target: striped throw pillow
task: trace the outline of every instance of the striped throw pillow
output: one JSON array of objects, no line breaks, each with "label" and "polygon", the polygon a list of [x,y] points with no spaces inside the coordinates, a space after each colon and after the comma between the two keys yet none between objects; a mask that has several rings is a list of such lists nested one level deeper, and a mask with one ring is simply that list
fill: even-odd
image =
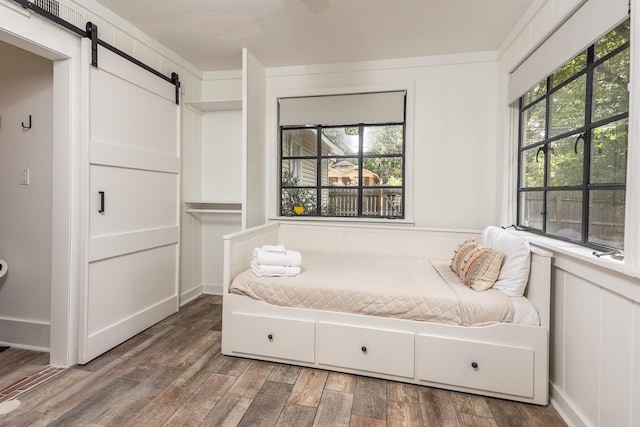
[{"label": "striped throw pillow", "polygon": [[468,240],[461,244],[456,252],[452,261],[451,268],[460,278],[464,284],[476,291],[484,291],[492,287],[499,276],[501,268],[505,258],[505,254],[501,252],[480,245],[472,240]]}]

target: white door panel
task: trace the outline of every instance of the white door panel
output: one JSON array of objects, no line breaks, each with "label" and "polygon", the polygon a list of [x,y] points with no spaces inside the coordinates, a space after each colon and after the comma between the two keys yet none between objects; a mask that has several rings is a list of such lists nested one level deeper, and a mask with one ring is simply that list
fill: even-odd
[{"label": "white door panel", "polygon": [[[91,128],[91,140],[113,143],[166,154],[177,155],[176,143],[176,136],[178,132],[176,116],[176,103],[99,69],[92,72],[91,97],[91,115],[100,119],[93,122]],[[158,80],[158,77],[149,74],[149,78]]]},{"label": "white door panel", "polygon": [[[91,263],[89,267],[89,300],[88,333],[89,337],[115,324],[131,315],[143,311],[159,301],[163,301],[174,295],[176,268],[175,260],[177,245],[169,245],[118,257],[111,258]],[[152,287],[155,299],[150,300],[148,293]]]},{"label": "white door panel", "polygon": [[[90,211],[90,237],[131,232],[146,229],[167,227],[177,225],[176,194],[178,190],[178,174],[93,165],[90,169],[92,207]],[[104,213],[99,213],[100,203],[99,191],[104,191],[105,207]]]},{"label": "white door panel", "polygon": [[[179,138],[179,108],[175,101],[175,86],[99,46],[97,69],[87,63],[82,75],[86,93],[84,111],[87,127],[84,133],[88,163],[84,172],[88,194],[84,195],[85,214],[84,219],[85,243],[82,283],[80,290],[80,318],[79,363],[85,363],[177,311],[178,301],[180,143]],[[104,211],[100,213],[101,201],[99,192],[104,192]],[[86,58],[91,45],[83,41]]]}]

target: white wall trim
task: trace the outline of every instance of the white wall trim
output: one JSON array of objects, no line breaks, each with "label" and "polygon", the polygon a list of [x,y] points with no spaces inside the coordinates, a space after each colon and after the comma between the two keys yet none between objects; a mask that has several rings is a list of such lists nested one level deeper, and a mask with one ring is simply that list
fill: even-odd
[{"label": "white wall trim", "polygon": [[182,293],[179,297],[179,306],[181,307],[197,298],[198,297],[203,294],[203,291],[202,286],[198,286],[188,291]]},{"label": "white wall trim", "polygon": [[330,64],[323,64],[266,68],[265,73],[267,78],[272,77],[329,73],[395,69],[428,67],[430,66],[490,62],[495,62],[497,59],[497,51],[483,51],[481,52],[463,53],[455,54],[381,60]]},{"label": "white wall trim", "polygon": [[550,383],[550,402],[564,421],[566,422],[569,427],[590,427],[590,424],[586,424],[582,417],[578,413],[578,412],[574,407],[565,397],[559,389],[552,383]]},{"label": "white wall trim", "polygon": [[202,289],[202,293],[208,295],[222,295],[223,293],[223,285],[221,284],[204,284],[203,282]]},{"label": "white wall trim", "polygon": [[0,328],[4,331],[2,336],[3,340],[0,343],[2,345],[39,351],[49,352],[50,348],[50,330],[51,326],[50,322],[46,322],[30,320],[16,319],[3,316],[0,320]]}]

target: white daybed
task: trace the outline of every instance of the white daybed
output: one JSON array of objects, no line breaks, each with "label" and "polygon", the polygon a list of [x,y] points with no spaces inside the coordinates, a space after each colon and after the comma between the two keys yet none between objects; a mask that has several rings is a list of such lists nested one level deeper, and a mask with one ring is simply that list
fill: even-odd
[{"label": "white daybed", "polygon": [[254,248],[269,244],[282,244],[303,254],[303,267],[305,252],[324,253],[333,255],[392,256],[438,260],[451,259],[458,245],[469,237],[479,239],[481,233],[465,231],[449,231],[391,226],[330,225],[286,222],[276,222],[225,236],[222,349],[223,354],[344,372],[431,386],[545,405],[548,401],[548,337],[550,310],[550,277],[551,253],[531,246],[531,265],[526,295],[538,311],[540,326],[506,323],[469,327],[349,313],[280,306],[229,292],[231,281],[250,266]]}]

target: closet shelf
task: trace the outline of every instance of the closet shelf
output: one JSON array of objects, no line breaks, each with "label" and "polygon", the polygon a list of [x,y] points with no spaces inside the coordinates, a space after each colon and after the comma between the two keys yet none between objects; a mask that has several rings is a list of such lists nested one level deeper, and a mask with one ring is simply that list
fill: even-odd
[{"label": "closet shelf", "polygon": [[188,209],[184,210],[188,213],[201,213],[224,214],[242,214],[242,204],[239,202],[224,202],[202,201],[188,201],[184,203]]},{"label": "closet shelf", "polygon": [[196,110],[200,113],[218,111],[242,110],[242,99],[227,99],[225,100],[212,100],[190,101],[186,102],[186,105]]}]

